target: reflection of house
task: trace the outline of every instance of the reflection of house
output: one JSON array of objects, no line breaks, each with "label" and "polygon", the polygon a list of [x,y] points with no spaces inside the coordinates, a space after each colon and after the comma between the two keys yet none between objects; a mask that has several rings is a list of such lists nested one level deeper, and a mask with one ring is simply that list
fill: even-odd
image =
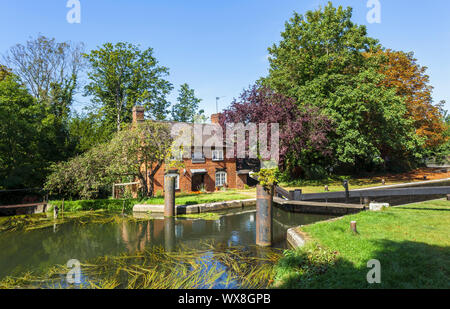
[{"label": "reflection of house", "polygon": [[[170,170],[169,173],[176,176],[176,190],[184,192],[192,192],[204,190],[210,192],[215,191],[224,187],[232,189],[243,189],[245,184],[249,184],[249,173],[252,171],[243,164],[237,164],[237,160],[226,158],[224,148],[220,147],[206,147],[199,151],[195,151],[192,147],[192,154],[190,158],[182,157],[183,167],[178,169]],[[202,142],[208,141],[208,138],[212,136],[207,136],[205,132],[212,134],[216,133],[215,128],[219,129],[218,114],[211,115],[211,124],[204,124],[201,133],[203,135]],[[155,192],[162,192],[164,187],[164,178],[166,170],[164,164],[156,174],[154,180],[154,188]],[[133,123],[144,121],[144,110],[141,106],[133,109]],[[191,127],[193,134],[198,134],[193,124],[188,124],[184,124]],[[168,122],[172,127],[181,123],[172,122]]]}]

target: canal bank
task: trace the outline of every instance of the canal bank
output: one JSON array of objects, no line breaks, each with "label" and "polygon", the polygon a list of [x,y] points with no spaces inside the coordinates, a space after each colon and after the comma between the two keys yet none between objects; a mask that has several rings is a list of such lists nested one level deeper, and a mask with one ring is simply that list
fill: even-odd
[{"label": "canal bank", "polygon": [[[296,248],[287,251],[275,268],[276,274],[275,286],[282,288],[450,288],[450,202],[443,199],[389,208],[378,212],[368,211],[294,228],[289,230],[289,240]],[[367,280],[367,274],[370,269],[367,265],[372,259],[380,262],[382,272],[380,284],[370,284]],[[353,221],[357,221],[357,233],[352,232],[349,225]]]}]

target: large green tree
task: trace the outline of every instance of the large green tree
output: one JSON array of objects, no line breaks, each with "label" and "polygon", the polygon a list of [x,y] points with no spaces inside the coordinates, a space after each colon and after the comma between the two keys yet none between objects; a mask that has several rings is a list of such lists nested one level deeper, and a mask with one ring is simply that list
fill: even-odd
[{"label": "large green tree", "polygon": [[67,117],[69,112],[78,83],[78,77],[80,72],[84,66],[84,60],[82,54],[85,46],[81,43],[63,42],[58,42],[53,38],[49,38],[40,34],[37,38],[31,39],[24,44],[17,44],[9,49],[5,57],[6,63],[20,79],[22,83],[26,86],[39,103],[44,102],[51,106],[51,110],[58,118]]},{"label": "large green tree", "polygon": [[299,105],[309,104],[320,108],[333,119],[337,125],[335,136],[331,140],[336,165],[350,167],[375,165],[380,166],[387,161],[392,162],[396,159],[412,162],[421,156],[418,152],[420,141],[416,135],[411,120],[405,117],[407,110],[403,99],[396,95],[395,89],[389,89],[380,84],[384,77],[378,70],[385,60],[382,56],[366,58],[363,53],[378,51],[381,47],[377,40],[367,36],[366,28],[355,24],[351,21],[352,8],[335,7],[329,2],[328,5],[315,11],[308,11],[304,16],[296,13],[286,24],[281,41],[269,48],[270,74],[262,82],[276,91],[296,99]]},{"label": "large green tree", "polygon": [[34,98],[29,94],[27,90],[20,82],[16,76],[9,74],[0,81],[0,187],[9,189],[16,188],[39,186],[45,174],[45,170],[47,163],[43,154],[43,131],[44,108],[40,105],[36,103]]},{"label": "large green tree", "polygon": [[180,86],[179,95],[177,99],[177,103],[172,108],[172,116],[173,120],[181,122],[194,122],[198,114],[202,114],[205,112],[202,110],[198,111],[201,100],[195,96],[195,92],[194,89],[190,89],[189,85],[186,83]]},{"label": "large green tree", "polygon": [[45,136],[41,141],[43,160],[47,162],[54,162],[65,160],[73,155],[74,145],[69,134],[68,124],[70,115],[70,111],[78,86],[79,75],[84,66],[85,61],[82,55],[84,48],[83,43],[58,42],[53,38],[40,35],[36,38],[31,38],[24,44],[17,44],[9,49],[5,57],[6,63],[34,98],[34,103],[42,108],[42,124],[45,129]]},{"label": "large green tree", "polygon": [[85,55],[90,65],[88,73],[89,81],[85,88],[86,95],[91,95],[96,110],[103,115],[105,120],[116,128],[119,132],[123,123],[130,123],[132,118],[132,108],[136,105],[141,105],[145,107],[148,114],[154,119],[162,120],[167,117],[169,103],[166,99],[167,94],[173,89],[172,84],[165,79],[168,74],[168,68],[159,65],[153,54],[153,49],[142,50],[136,45],[121,42],[116,44],[107,43]]},{"label": "large green tree", "polygon": [[153,184],[155,175],[169,156],[172,140],[169,126],[163,123],[147,121],[120,131],[115,134],[111,141],[100,144],[86,152],[68,161],[53,165],[52,172],[47,179],[45,188],[55,195],[88,198],[98,197],[101,192],[109,189],[113,183],[137,180],[141,183],[141,191],[144,196],[150,196],[154,195]]}]

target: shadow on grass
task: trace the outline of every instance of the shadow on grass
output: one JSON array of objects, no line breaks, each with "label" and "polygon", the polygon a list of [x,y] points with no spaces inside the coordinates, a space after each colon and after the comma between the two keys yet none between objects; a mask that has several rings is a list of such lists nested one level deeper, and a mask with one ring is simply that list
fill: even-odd
[{"label": "shadow on grass", "polygon": [[[450,289],[450,247],[443,247],[408,241],[398,242],[387,240],[382,240],[370,243],[376,247],[376,251],[363,262],[356,265],[343,257],[339,253],[318,247],[306,249],[299,249],[295,251],[288,251],[276,267],[278,282],[277,288],[322,288],[326,289],[338,288],[370,289],[368,288],[423,289],[433,288],[442,289]],[[368,284],[367,279],[367,273],[371,270],[366,263],[373,258],[381,262],[381,284]],[[365,254],[362,252],[355,252],[355,256]]]},{"label": "shadow on grass", "polygon": [[416,208],[404,207],[396,207],[399,208],[408,210],[412,210],[429,211],[450,211],[450,207],[449,209],[440,208],[442,209],[434,208],[420,208],[414,207]]}]

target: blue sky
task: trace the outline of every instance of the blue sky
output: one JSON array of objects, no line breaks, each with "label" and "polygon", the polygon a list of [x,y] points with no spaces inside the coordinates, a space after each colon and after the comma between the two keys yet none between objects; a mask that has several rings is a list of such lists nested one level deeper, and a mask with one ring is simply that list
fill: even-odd
[{"label": "blue sky", "polygon": [[[66,6],[67,0],[0,0],[0,53],[4,54],[8,48],[17,43],[23,43],[29,38],[41,34],[63,41],[85,42],[88,51],[106,42],[125,41],[140,45],[144,48],[153,47],[159,63],[170,68],[170,80],[176,88],[169,98],[174,103],[180,84],[187,82],[202,100],[201,106],[208,114],[215,113],[215,97],[221,97],[220,108],[225,107],[246,88],[268,71],[267,47],[278,41],[285,22],[292,16],[293,10],[302,13],[327,3],[323,0],[164,0],[81,0],[81,24],[69,24],[65,18],[69,10]],[[394,50],[414,51],[420,64],[428,67],[431,83],[434,87],[434,101],[447,100],[446,109],[450,109],[450,17],[450,0],[381,0],[381,24],[369,24],[366,19],[368,0],[343,0],[333,1],[334,5],[352,6],[354,10],[354,22],[367,25],[369,35],[380,40],[383,45]],[[88,99],[79,97],[75,106],[79,111]]]}]

